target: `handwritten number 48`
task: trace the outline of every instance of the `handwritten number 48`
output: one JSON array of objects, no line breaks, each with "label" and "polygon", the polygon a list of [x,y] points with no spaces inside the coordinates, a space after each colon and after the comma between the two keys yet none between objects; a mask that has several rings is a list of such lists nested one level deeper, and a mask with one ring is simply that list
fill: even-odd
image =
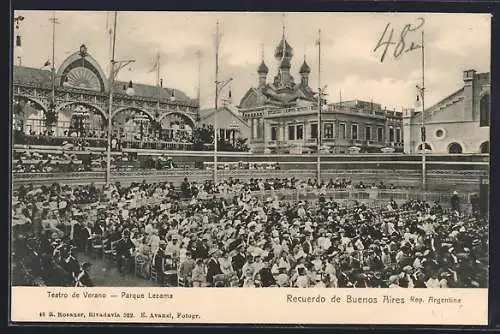
[{"label": "handwritten number 48", "polygon": [[412,41],[407,48],[407,43],[406,39],[408,32],[414,32],[418,30],[423,26],[425,22],[423,18],[418,18],[419,23],[415,27],[410,24],[405,25],[400,34],[399,39],[397,42],[393,40],[394,34],[394,28],[391,28],[388,37],[386,37],[390,27],[390,23],[387,24],[373,52],[377,52],[379,49],[383,49],[380,61],[383,62],[389,49],[391,45],[395,45],[393,50],[393,54],[394,58],[399,58],[403,52],[409,52],[422,47],[420,44],[416,44]]}]

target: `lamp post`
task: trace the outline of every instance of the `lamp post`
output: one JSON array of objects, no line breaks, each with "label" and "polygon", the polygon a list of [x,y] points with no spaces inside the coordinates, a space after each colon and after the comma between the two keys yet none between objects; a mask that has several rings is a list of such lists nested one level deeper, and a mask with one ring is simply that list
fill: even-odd
[{"label": "lamp post", "polygon": [[17,51],[17,55],[18,65],[22,67],[22,45],[20,31],[20,23],[24,20],[24,16],[18,16],[14,18],[14,19],[16,31],[16,41],[15,43]]},{"label": "lamp post", "polygon": [[326,95],[326,85],[321,88],[321,29],[318,32],[318,38],[316,44],[318,47],[318,88],[317,99],[318,97],[317,106],[317,123],[318,121],[317,130],[317,178],[318,182],[321,182],[321,158],[322,136],[322,131],[321,116],[323,99]]},{"label": "lamp post", "polygon": [[[223,88],[227,86],[233,79],[231,77],[230,79],[222,81],[218,81],[216,80],[216,92],[215,103],[214,126],[214,184],[218,183],[217,182],[217,162],[218,142],[218,127],[217,123],[218,107],[218,102],[220,94]],[[218,77],[218,72],[217,70],[216,78]]]},{"label": "lamp post", "polygon": [[[118,73],[122,68],[135,61],[135,60],[116,61],[115,59],[116,34],[117,20],[117,13],[115,10],[114,17],[113,37],[112,42],[112,57],[110,63],[109,88],[108,116],[107,140],[106,179],[106,184],[110,184],[111,180],[111,146],[112,124],[113,111],[112,107],[113,101],[114,82]],[[129,88],[127,94],[129,95],[133,93],[133,89],[129,83]]]},{"label": "lamp post", "polygon": [[221,37],[219,26],[219,22],[216,23],[215,44],[215,99],[214,128],[214,149],[213,153],[214,167],[214,175],[213,173],[214,184],[217,184],[217,160],[218,138],[218,129],[217,122],[219,95],[223,88],[233,80],[232,78],[225,80],[219,81],[219,49],[220,45]]},{"label": "lamp post", "polygon": [[421,39],[421,53],[422,79],[421,86],[417,85],[416,87],[418,91],[419,96],[421,99],[421,143],[421,160],[422,182],[422,197],[426,189],[426,139],[425,116],[425,64],[424,41],[424,33],[422,30]]},{"label": "lamp post", "polygon": [[59,22],[56,17],[55,12],[53,10],[53,14],[51,19],[49,20],[52,24],[52,49],[51,72],[51,99],[49,108],[53,121],[55,118],[56,99],[55,94],[55,82],[56,78],[55,63],[55,43],[56,25],[60,23]]},{"label": "lamp post", "polygon": [[326,90],[327,86],[326,85],[321,88],[319,88],[318,93],[318,98],[317,105],[318,103],[317,114],[318,127],[317,134],[317,178],[319,183],[321,180],[321,160],[322,138],[322,128],[321,124],[322,118],[322,110],[327,107],[323,100],[326,95]]}]

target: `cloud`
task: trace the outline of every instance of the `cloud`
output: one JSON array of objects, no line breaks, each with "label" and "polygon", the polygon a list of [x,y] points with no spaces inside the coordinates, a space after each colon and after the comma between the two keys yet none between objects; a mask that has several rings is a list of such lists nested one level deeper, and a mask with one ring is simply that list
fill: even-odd
[{"label": "cloud", "polygon": [[[427,101],[431,105],[462,86],[462,71],[471,68],[481,71],[490,71],[490,15],[469,14],[369,13],[288,13],[284,20],[281,13],[151,12],[119,12],[115,59],[135,59],[135,63],[120,72],[118,79],[153,84],[157,81],[155,73],[148,73],[158,51],[161,58],[161,76],[164,80],[164,85],[182,90],[192,97],[196,97],[199,80],[203,107],[212,107],[214,98],[215,64],[213,39],[216,21],[220,21],[220,28],[223,36],[220,54],[220,79],[234,78],[230,88],[236,105],[249,88],[257,83],[256,69],[261,59],[261,44],[264,44],[264,58],[270,70],[268,81],[271,81],[277,70],[277,62],[274,58],[274,50],[282,35],[282,26],[286,24],[286,36],[295,53],[292,63],[292,75],[299,81],[298,70],[305,56],[312,70],[310,81],[313,89],[317,89],[318,67],[318,51],[314,43],[321,28],[322,44],[322,58],[321,71],[322,83],[328,85],[331,101],[336,101],[341,90],[344,99],[372,99],[377,103],[398,108],[413,105],[415,97],[415,85],[421,78],[420,50],[414,50],[395,59],[391,45],[384,62],[380,61],[381,51],[373,51],[387,24],[393,30],[393,41],[397,43],[405,24],[416,25],[418,16],[424,18],[425,39],[426,85],[428,89]],[[110,42],[105,30],[112,16],[105,12],[57,12],[56,14],[61,23],[56,28],[55,58],[57,66],[82,43],[86,43],[92,56],[105,68],[109,62]],[[49,21],[53,11],[21,11],[21,15],[25,16],[22,27],[24,55],[22,64],[39,68],[51,55],[51,42],[52,28]],[[420,42],[420,31],[407,33],[405,44]],[[203,54],[200,77],[198,73],[198,60],[195,54],[199,49]]]}]

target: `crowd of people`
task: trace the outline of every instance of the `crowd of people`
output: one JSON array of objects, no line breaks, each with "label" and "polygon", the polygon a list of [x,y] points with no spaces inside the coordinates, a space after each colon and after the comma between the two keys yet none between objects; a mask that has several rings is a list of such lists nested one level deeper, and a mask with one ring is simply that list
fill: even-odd
[{"label": "crowd of people", "polygon": [[[125,148],[141,149],[182,150],[197,150],[202,151],[213,148],[214,130],[213,126],[204,124],[189,131],[181,125],[177,124],[171,129],[153,131],[154,127],[148,127],[152,130],[141,133],[130,131],[125,127],[118,131],[114,131],[111,137],[111,147],[113,151],[120,151]],[[74,145],[76,150],[82,150],[90,148],[105,148],[107,144],[106,130],[78,129],[70,128],[67,130],[56,130],[43,129],[39,131],[26,129],[25,131],[18,129],[14,131],[14,144],[29,145],[54,146],[60,146],[64,142]],[[249,151],[246,140],[238,137],[234,142],[219,138],[219,150],[224,151]]]},{"label": "crowd of people", "polygon": [[90,163],[87,159],[80,160],[75,153],[70,151],[64,151],[48,153],[44,153],[28,151],[13,152],[13,160],[12,173],[41,173],[64,172],[76,172],[89,170],[91,161]]},{"label": "crowd of people", "polygon": [[[211,180],[198,185],[186,179],[178,189],[170,183],[119,185],[73,187],[55,184],[50,187],[22,187],[14,192],[13,213],[13,285],[90,286],[93,280],[90,263],[78,263],[79,254],[86,252],[109,259],[107,265],[116,267],[122,275],[133,275],[156,281],[161,285],[254,287],[323,287],[358,288],[371,287],[408,288],[485,287],[487,283],[488,255],[488,221],[473,207],[472,214],[465,211],[457,196],[452,196],[451,206],[412,200],[399,203],[391,199],[381,205],[337,201],[319,192],[316,201],[286,200],[280,196],[280,189],[299,184],[315,187],[314,181],[282,180],[254,180],[246,184],[232,179],[215,186]],[[266,198],[256,196],[255,191],[273,189]],[[340,180],[332,186],[347,187],[352,181]]]},{"label": "crowd of people", "polygon": [[[83,153],[65,146],[58,150],[37,151],[27,150],[18,150],[13,152],[13,173],[45,173],[68,172],[101,171],[105,170],[107,164],[105,152],[87,152]],[[138,159],[137,154],[122,152],[120,155],[114,154],[111,157],[111,168],[120,170],[133,169],[155,169],[159,170],[166,169],[174,169],[178,166],[171,157],[168,157],[164,154],[157,157],[147,156],[142,161]]]},{"label": "crowd of people", "polygon": [[211,180],[207,180],[201,184],[194,182],[189,182],[186,177],[180,188],[181,192],[184,197],[190,197],[194,196],[202,198],[207,198],[207,196],[214,194],[223,194],[228,195],[244,193],[291,190],[298,191],[303,191],[304,193],[313,192],[313,195],[318,195],[330,190],[397,190],[393,184],[385,185],[382,181],[377,184],[365,185],[362,180],[357,183],[353,183],[352,178],[337,178],[326,181],[321,181],[315,179],[300,180],[294,177],[288,178],[250,178],[247,183],[231,177],[227,180],[224,180],[216,184]]}]

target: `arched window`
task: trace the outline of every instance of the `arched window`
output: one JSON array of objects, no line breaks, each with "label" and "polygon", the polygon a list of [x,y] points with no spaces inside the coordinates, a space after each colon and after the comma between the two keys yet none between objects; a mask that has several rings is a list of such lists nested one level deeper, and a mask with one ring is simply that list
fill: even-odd
[{"label": "arched window", "polygon": [[489,141],[485,141],[487,142],[483,142],[480,146],[480,152],[483,153],[490,153],[490,146]]},{"label": "arched window", "polygon": [[490,126],[490,97],[488,93],[481,98],[480,103],[480,127]]},{"label": "arched window", "polygon": [[451,143],[448,147],[448,152],[451,154],[461,154],[463,150],[461,145],[457,143]]},{"label": "arched window", "polygon": [[[432,150],[431,146],[427,143],[425,143],[425,148],[427,151],[431,151]],[[422,144],[420,144],[417,149],[419,150],[417,151],[421,151],[422,149]]]}]

